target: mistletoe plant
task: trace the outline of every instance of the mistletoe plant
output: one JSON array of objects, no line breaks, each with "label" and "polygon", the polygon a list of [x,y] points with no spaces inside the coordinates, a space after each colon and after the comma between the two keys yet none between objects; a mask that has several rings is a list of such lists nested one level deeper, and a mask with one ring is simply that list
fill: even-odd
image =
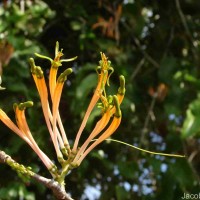
[{"label": "mistletoe plant", "polygon": [[[41,150],[34,138],[30,130],[26,119],[25,110],[28,108],[33,106],[33,102],[29,101],[17,104],[16,102],[13,107],[15,112],[16,124],[12,121],[4,111],[0,108],[0,120],[27,143],[39,157],[50,173],[52,177],[52,180],[40,176],[31,171],[31,169],[19,164],[13,160],[2,151],[0,154],[0,161],[6,163],[19,173],[27,176],[32,177],[46,185],[47,187],[51,188],[55,195],[59,199],[71,199],[65,192],[65,178],[69,171],[79,166],[87,155],[100,143],[112,135],[116,130],[120,124],[122,116],[120,105],[122,103],[125,93],[125,79],[123,75],[119,77],[120,86],[116,94],[107,96],[106,91],[106,86],[109,86],[109,80],[110,76],[114,71],[109,60],[107,58],[104,53],[101,53],[101,58],[99,65],[96,69],[98,80],[97,85],[77,134],[73,146],[70,146],[59,112],[59,104],[64,84],[68,77],[73,72],[72,68],[68,68],[59,75],[58,74],[58,68],[65,62],[74,61],[76,57],[68,59],[60,59],[63,55],[62,50],[59,50],[59,44],[57,41],[55,49],[55,58],[53,59],[46,56],[35,53],[36,56],[40,58],[49,60],[51,65],[48,84],[46,83],[43,71],[41,67],[36,65],[33,58],[30,59],[31,72],[37,89],[39,94],[42,108],[47,127],[53,144],[58,162],[61,164],[57,167],[52,160]],[[84,143],[81,146],[79,141],[88,119],[92,111],[96,105],[100,108],[102,113],[101,118],[96,124],[93,130]],[[1,90],[6,88],[0,87]]]},{"label": "mistletoe plant", "polygon": [[[35,55],[40,58],[49,60],[51,65],[49,75],[49,80],[48,84],[46,83],[43,71],[41,67],[36,65],[34,59],[30,57],[31,72],[37,89],[39,94],[42,108],[47,127],[53,144],[59,165],[58,167],[54,163],[40,148],[34,138],[30,130],[26,120],[25,110],[28,108],[33,106],[33,102],[29,101],[17,104],[16,102],[13,107],[15,112],[16,124],[12,121],[2,109],[0,109],[0,120],[27,143],[39,157],[50,173],[53,179],[48,179],[33,172],[30,167],[26,167],[20,164],[15,161],[3,151],[0,151],[0,162],[5,163],[12,167],[18,173],[27,177],[31,177],[51,189],[57,199],[72,199],[65,191],[65,178],[69,171],[79,166],[85,158],[97,145],[106,140],[110,140],[124,144],[147,153],[156,154],[167,156],[180,157],[185,157],[181,155],[159,153],[148,151],[120,141],[112,139],[108,139],[117,129],[121,123],[122,115],[120,107],[125,95],[125,78],[121,75],[119,78],[120,85],[116,94],[114,95],[107,95],[106,90],[106,86],[109,86],[109,79],[114,70],[104,53],[101,53],[101,59],[96,70],[98,78],[97,85],[79,129],[76,135],[73,146],[70,146],[61,118],[59,111],[60,100],[64,84],[68,77],[73,72],[72,68],[68,68],[58,75],[58,68],[65,62],[75,61],[76,57],[68,59],[60,59],[63,55],[62,50],[59,50],[59,44],[57,41],[55,51],[55,58],[53,59],[36,53]],[[80,138],[90,115],[96,105],[101,109],[101,117],[88,137],[83,144],[80,144]],[[0,91],[6,88],[0,86]],[[2,81],[0,76],[0,85]]]}]

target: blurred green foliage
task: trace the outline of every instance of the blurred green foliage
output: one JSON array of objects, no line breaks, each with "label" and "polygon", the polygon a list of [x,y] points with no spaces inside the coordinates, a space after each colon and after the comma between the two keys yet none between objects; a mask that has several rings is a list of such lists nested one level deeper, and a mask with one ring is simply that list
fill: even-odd
[{"label": "blurred green foliage", "polygon": [[[122,106],[123,116],[122,124],[113,138],[153,151],[186,154],[187,159],[180,159],[149,155],[133,150],[126,146],[112,142],[105,142],[90,154],[78,169],[71,172],[67,178],[66,190],[76,199],[115,199],[119,200],[132,199],[152,199],[173,200],[180,199],[184,193],[199,193],[200,159],[199,141],[200,123],[200,101],[199,97],[200,85],[200,16],[199,12],[200,2],[195,0],[153,1],[114,0],[82,1],[59,1],[47,0],[19,1],[4,1],[0,5],[0,37],[1,41],[0,56],[2,71],[3,86],[8,89],[0,92],[0,104],[13,118],[12,103],[27,100],[33,100],[36,106],[28,111],[28,121],[34,136],[40,147],[53,159],[55,155],[45,126],[37,93],[30,75],[27,60],[35,52],[53,55],[55,42],[59,41],[66,58],[78,55],[78,60],[71,66],[75,72],[67,82],[62,98],[60,110],[67,132],[72,144],[96,82],[96,75],[94,70],[100,59],[100,51],[104,52],[112,62],[116,74],[123,74],[126,78],[126,96]],[[37,184],[24,182],[6,166],[1,165],[0,170],[0,199],[53,199],[50,192],[45,188]],[[3,126],[0,126],[0,149],[5,151],[20,163],[31,166],[35,171],[45,176],[49,176],[37,157],[25,143]],[[85,139],[92,129],[98,113],[94,111],[83,135]],[[115,74],[110,78],[113,86],[109,92],[117,90],[118,78]],[[48,73],[49,63],[35,60]],[[3,58],[3,52],[9,52]]]}]

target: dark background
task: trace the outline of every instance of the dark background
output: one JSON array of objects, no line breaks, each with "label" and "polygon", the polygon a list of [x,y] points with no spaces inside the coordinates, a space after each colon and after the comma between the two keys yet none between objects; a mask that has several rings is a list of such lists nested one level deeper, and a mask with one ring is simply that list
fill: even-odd
[{"label": "dark background", "polygon": [[[156,1],[142,0],[112,0],[63,1],[59,0],[8,1],[4,0],[0,4],[0,71],[5,89],[0,94],[0,106],[10,117],[14,119],[13,103],[31,100],[35,103],[34,108],[28,109],[27,118],[33,135],[39,145],[51,159],[55,159],[55,154],[44,121],[38,95],[31,76],[28,58],[33,57],[35,52],[47,55],[54,56],[55,41],[59,41],[66,58],[78,56],[77,60],[72,63],[63,64],[61,71],[68,67],[73,67],[75,72],[65,86],[60,107],[62,117],[69,139],[73,142],[96,83],[95,69],[100,59],[100,52],[104,52],[112,62],[115,72],[111,78],[111,92],[116,91],[118,84],[118,75],[123,74],[126,79],[126,96],[121,107],[123,114],[122,123],[112,138],[116,139],[153,151],[186,155],[186,158],[175,158],[151,155],[114,142],[104,142],[91,152],[79,168],[72,171],[66,178],[66,190],[76,199],[100,199],[104,200],[149,199],[176,200],[181,198],[185,193],[198,194],[200,190],[199,184],[200,154],[200,79],[200,1],[192,0],[160,0]],[[0,165],[0,199],[24,199],[28,200],[41,199],[53,199],[51,192],[39,184],[19,176],[7,166]],[[12,156],[18,162],[31,167],[40,174],[50,178],[49,174],[36,155],[25,142],[20,139],[1,123],[0,128],[0,149]],[[97,120],[95,113],[91,117],[82,137],[83,141],[91,131]],[[47,75],[49,70],[49,62],[36,59],[37,65],[41,65]]]}]

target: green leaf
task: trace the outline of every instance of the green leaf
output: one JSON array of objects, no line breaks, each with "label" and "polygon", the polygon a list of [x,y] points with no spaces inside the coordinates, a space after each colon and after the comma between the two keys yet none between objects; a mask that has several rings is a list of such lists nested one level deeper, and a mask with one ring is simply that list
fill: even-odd
[{"label": "green leaf", "polygon": [[186,112],[186,118],[183,124],[182,130],[181,134],[183,138],[185,138],[193,136],[199,135],[200,131],[200,99],[196,99],[196,100],[190,103],[189,107]]},{"label": "green leaf", "polygon": [[157,159],[154,157],[147,157],[148,161],[150,166],[152,166],[154,173],[159,174],[161,170],[161,160]]},{"label": "green leaf", "polygon": [[177,60],[173,57],[168,57],[164,58],[161,62],[161,67],[159,69],[158,73],[160,80],[171,85],[171,81],[176,71],[177,67]]},{"label": "green leaf", "polygon": [[81,99],[89,94],[90,91],[94,88],[97,83],[97,75],[95,74],[91,74],[89,75],[83,79],[81,83],[79,85],[76,91],[76,95],[78,99]]},{"label": "green leaf", "polygon": [[129,199],[128,196],[129,198],[129,193],[126,191],[124,187],[117,185],[115,188],[117,200],[122,200]]},{"label": "green leaf", "polygon": [[7,89],[13,92],[24,92],[22,93],[27,94],[28,93],[28,89],[27,88],[22,82],[18,82],[17,84],[12,83],[14,84],[8,84]]},{"label": "green leaf", "polygon": [[34,193],[29,192],[25,186],[24,185],[24,184],[17,182],[14,182],[10,183],[6,188],[2,188],[1,186],[0,193],[0,199],[8,199],[12,200],[16,199],[33,200],[35,200],[35,196]]},{"label": "green leaf", "polygon": [[167,171],[167,172],[163,174],[162,178],[162,182],[161,183],[160,188],[158,188],[158,192],[156,198],[154,199],[170,200],[174,199],[173,196],[174,198],[174,193],[173,189],[175,186],[174,177],[173,177],[171,172],[169,171]]},{"label": "green leaf", "polygon": [[127,179],[134,179],[135,175],[136,170],[137,172],[138,167],[136,163],[132,162],[119,162],[118,164],[118,168],[121,175],[125,177]]},{"label": "green leaf", "polygon": [[195,178],[193,172],[191,171],[191,167],[189,165],[188,161],[185,159],[177,159],[174,163],[170,165],[170,171],[174,177],[177,182],[184,188],[185,187],[192,189]]}]

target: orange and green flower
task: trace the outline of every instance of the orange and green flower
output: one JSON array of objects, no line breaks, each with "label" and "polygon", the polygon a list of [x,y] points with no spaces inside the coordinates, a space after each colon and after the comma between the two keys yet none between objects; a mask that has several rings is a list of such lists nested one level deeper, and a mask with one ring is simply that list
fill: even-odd
[{"label": "orange and green flower", "polygon": [[[48,83],[46,82],[42,68],[36,65],[34,59],[30,58],[29,62],[30,62],[32,76],[34,80],[40,99],[43,113],[50,136],[59,162],[60,162],[62,168],[59,172],[56,167],[48,156],[40,149],[32,135],[27,122],[25,112],[26,108],[33,106],[33,102],[29,101],[22,103],[14,104],[14,109],[16,121],[16,124],[12,121],[2,109],[0,109],[0,120],[7,126],[27,143],[29,144],[39,157],[55,179],[62,184],[64,183],[64,178],[70,169],[80,165],[83,160],[93,148],[112,135],[117,129],[121,122],[122,116],[120,108],[120,104],[122,103],[125,93],[125,78],[120,75],[120,86],[116,95],[106,95],[106,87],[109,86],[109,79],[114,70],[110,62],[103,52],[101,55],[101,59],[96,70],[98,78],[97,85],[79,129],[75,137],[73,146],[70,146],[62,121],[60,116],[59,107],[61,97],[65,82],[70,74],[73,72],[72,68],[68,68],[58,75],[58,68],[62,66],[64,62],[74,61],[78,57],[74,57],[69,59],[60,59],[63,55],[63,49],[59,50],[59,44],[57,41],[55,51],[55,55],[54,59],[35,53],[36,56],[40,58],[50,60],[50,70]],[[80,145],[80,139],[86,125],[89,117],[96,105],[101,109],[102,113],[101,119],[97,122],[95,127],[84,143]],[[4,89],[1,85],[0,89]],[[1,76],[0,78],[0,85],[1,83]]]}]

